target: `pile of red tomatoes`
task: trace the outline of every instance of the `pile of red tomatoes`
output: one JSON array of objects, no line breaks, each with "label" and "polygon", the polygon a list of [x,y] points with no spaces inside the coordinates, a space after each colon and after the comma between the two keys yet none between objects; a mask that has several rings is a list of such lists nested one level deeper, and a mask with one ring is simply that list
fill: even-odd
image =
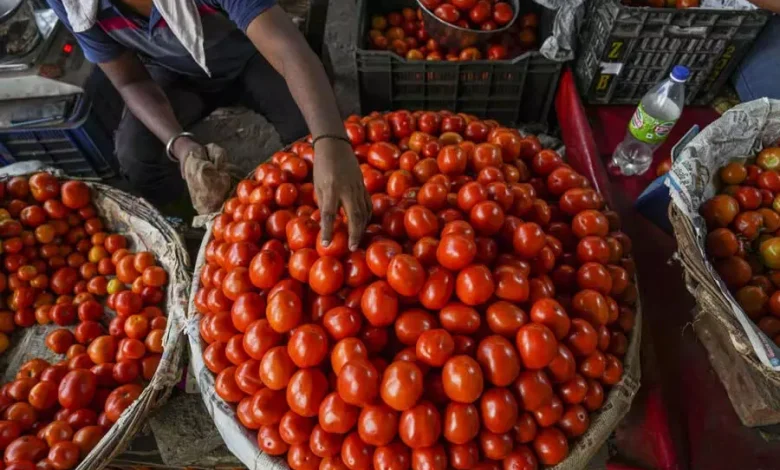
[{"label": "pile of red tomatoes", "polygon": [[732,162],[719,170],[719,177],[722,184],[720,193],[703,204],[701,210],[709,231],[706,240],[706,251],[719,275],[744,311],[771,340],[780,347],[780,289],[780,225],[780,148],[765,148],[752,163]]},{"label": "pile of red tomatoes", "polygon": [[610,387],[620,382],[637,299],[630,240],[620,230],[617,214],[605,209],[601,196],[554,151],[543,149],[538,138],[460,113],[400,111],[349,118],[344,124],[373,204],[373,216],[358,251],[349,252],[347,226],[339,219],[331,244],[323,246],[311,176],[314,151],[307,141],[298,142],[257,168],[253,179],[242,181],[215,221],[195,299],[205,347],[203,361],[215,375],[216,394],[235,406],[239,422],[257,433],[258,446],[269,455],[286,455],[291,469],[482,468],[532,469],[561,462],[568,455],[570,442],[589,430],[590,413],[600,408]]},{"label": "pile of red tomatoes", "polygon": [[[2,267],[0,274],[0,355],[9,348],[13,330],[49,324],[45,345],[62,359],[55,363],[38,358],[26,361],[17,372],[14,380],[0,387],[0,468],[7,470],[68,470],[75,467],[98,443],[111,426],[142,392],[144,380],[151,379],[161,358],[166,318],[158,306],[162,301],[167,275],[149,252],[130,253],[125,236],[108,232],[92,203],[89,186],[79,181],[62,181],[48,173],[38,173],[28,177],[18,176],[0,183],[0,240],[2,248]],[[101,300],[117,313],[112,320],[105,314]]]},{"label": "pile of red tomatoes", "polygon": [[421,9],[404,8],[402,11],[373,16],[368,36],[369,43],[373,49],[391,51],[408,60],[451,61],[504,60],[536,47],[538,23],[538,16],[534,13],[528,13],[522,16],[515,27],[496,42],[482,47],[470,47],[462,49],[446,49],[428,35],[422,20],[422,13]]}]

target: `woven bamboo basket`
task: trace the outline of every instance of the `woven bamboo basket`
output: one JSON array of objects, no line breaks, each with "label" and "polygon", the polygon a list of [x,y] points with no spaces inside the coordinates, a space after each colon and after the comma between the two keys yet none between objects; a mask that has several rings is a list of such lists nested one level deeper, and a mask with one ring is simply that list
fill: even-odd
[{"label": "woven bamboo basket", "polygon": [[[201,285],[199,274],[206,263],[205,254],[207,246],[212,239],[213,220],[219,213],[200,218],[200,224],[206,231],[195,264],[187,312],[187,333],[191,367],[207,410],[230,451],[250,470],[280,470],[288,468],[286,459],[267,455],[260,450],[257,443],[257,432],[247,429],[239,422],[234,405],[229,404],[217,395],[214,389],[215,376],[205,365],[202,358],[203,352],[207,345],[200,335],[199,326],[201,315],[197,310],[194,302],[195,296]],[[629,410],[632,402],[640,386],[641,377],[640,360],[640,351],[642,320],[641,301],[636,302],[635,325],[629,336],[629,343],[624,359],[624,372],[622,380],[609,391],[602,407],[591,415],[590,428],[572,444],[568,458],[548,470],[584,470],[604,444]],[[563,155],[565,150],[559,146],[558,151]]]},{"label": "woven bamboo basket", "polygon": [[[92,190],[93,203],[109,229],[128,238],[130,249],[134,251],[151,251],[168,274],[169,281],[166,289],[164,305],[168,320],[163,342],[164,350],[158,369],[137,400],[123,414],[93,450],[81,461],[76,470],[100,470],[109,464],[111,460],[123,451],[143,425],[149,413],[164,403],[181,376],[184,345],[181,334],[184,322],[187,293],[190,283],[189,267],[190,261],[181,238],[161,214],[146,201],[109,186],[89,181],[84,181]],[[56,325],[36,325],[19,332],[13,336],[11,348],[0,357],[0,370],[4,371],[0,378],[7,380],[13,376],[20,365],[34,357],[58,360],[44,345],[44,339],[49,331],[60,327]],[[19,175],[30,175],[39,171],[47,171],[59,177],[65,177],[61,171],[43,167],[39,162],[27,162],[0,169],[0,181]]]}]

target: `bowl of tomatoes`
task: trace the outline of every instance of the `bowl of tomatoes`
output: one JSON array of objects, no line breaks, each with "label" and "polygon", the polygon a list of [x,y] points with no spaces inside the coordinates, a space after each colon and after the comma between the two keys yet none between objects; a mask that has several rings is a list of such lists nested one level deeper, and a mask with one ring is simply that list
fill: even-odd
[{"label": "bowl of tomatoes", "polygon": [[429,35],[445,48],[463,49],[484,44],[500,37],[509,30],[519,16],[520,6],[519,0],[498,1],[486,0],[416,0],[423,13],[423,20],[425,28]]}]

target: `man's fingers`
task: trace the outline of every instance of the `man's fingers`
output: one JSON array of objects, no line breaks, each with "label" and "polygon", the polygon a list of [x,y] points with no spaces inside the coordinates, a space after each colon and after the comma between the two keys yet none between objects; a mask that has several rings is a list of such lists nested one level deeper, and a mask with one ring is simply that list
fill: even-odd
[{"label": "man's fingers", "polygon": [[318,198],[318,202],[320,210],[321,219],[320,226],[321,228],[322,246],[328,246],[332,239],[334,223],[338,207],[338,199],[333,195],[332,188],[320,192]]},{"label": "man's fingers", "polygon": [[342,202],[348,218],[349,244],[349,249],[353,251],[357,249],[359,245],[370,217],[370,208],[366,204],[365,192],[354,187],[347,195]]}]

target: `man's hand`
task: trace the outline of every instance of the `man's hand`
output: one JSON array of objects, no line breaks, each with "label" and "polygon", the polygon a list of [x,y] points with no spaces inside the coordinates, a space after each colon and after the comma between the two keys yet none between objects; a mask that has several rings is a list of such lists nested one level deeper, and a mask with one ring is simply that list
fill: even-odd
[{"label": "man's hand", "polygon": [[173,155],[179,162],[180,170],[183,178],[185,174],[185,166],[187,161],[192,154],[206,152],[203,146],[188,136],[182,136],[175,141],[172,150]]},{"label": "man's hand", "polygon": [[183,176],[187,184],[194,207],[199,214],[208,214],[218,210],[231,190],[234,182],[234,170],[228,162],[226,151],[213,143],[205,146],[195,146],[182,160]]},{"label": "man's hand", "polygon": [[340,205],[344,208],[348,219],[349,239],[349,249],[353,251],[357,249],[366,227],[371,217],[371,200],[364,186],[362,173],[350,145],[343,141],[336,139],[324,138],[316,142],[313,170],[313,177],[316,194],[321,215],[321,224],[322,242],[324,246],[329,245],[332,239],[334,222]]}]

